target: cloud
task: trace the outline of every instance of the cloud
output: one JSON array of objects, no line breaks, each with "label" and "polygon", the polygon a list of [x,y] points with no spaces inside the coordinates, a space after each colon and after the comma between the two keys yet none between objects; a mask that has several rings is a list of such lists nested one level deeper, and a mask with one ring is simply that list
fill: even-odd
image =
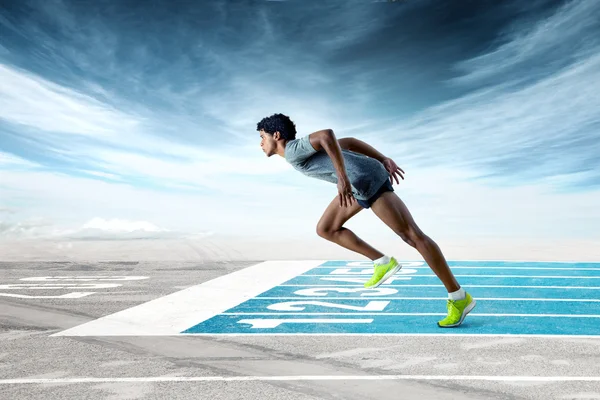
[{"label": "cloud", "polygon": [[[596,187],[585,173],[598,177],[600,173],[600,113],[600,91],[597,84],[600,80],[600,40],[588,41],[590,21],[600,11],[600,6],[593,1],[569,5],[521,34],[516,33],[511,36],[512,41],[466,63],[472,70],[464,76],[471,83],[483,76],[494,77],[493,82],[455,99],[428,108],[403,122],[399,122],[377,133],[380,138],[396,135],[386,141],[399,145],[395,154],[403,160],[411,160],[422,165],[439,164],[471,168],[479,172],[479,177],[494,178],[496,182],[518,185],[548,177],[572,174],[573,181],[565,185]],[[518,64],[545,66],[544,60],[539,61],[539,51],[551,51],[545,37],[551,37],[560,49],[585,42],[590,51],[565,54],[572,62],[568,65],[553,66],[551,74],[547,71],[526,83],[516,84],[509,79],[517,75],[528,75],[530,70],[516,69],[508,79],[505,71]],[[564,38],[562,28],[575,19],[583,20],[577,28],[570,28]],[[560,59],[559,54],[554,54],[554,59]]]},{"label": "cloud", "polygon": [[[205,147],[193,146],[144,133],[140,127],[141,121],[121,112],[113,112],[107,105],[22,71],[15,70],[9,67],[0,67],[0,74],[10,75],[12,84],[1,88],[6,107],[1,109],[0,116],[13,125],[4,125],[15,142],[16,151],[39,154],[38,163],[7,153],[0,154],[0,163],[6,165],[39,166],[46,165],[49,169],[58,164],[69,167],[71,173],[83,172],[106,178],[133,182],[139,179],[168,179],[167,184],[186,184],[215,189],[215,182],[226,179],[235,180],[241,175],[254,175],[261,176],[279,173],[290,168],[284,163],[269,162],[260,151],[258,133],[254,134],[255,138],[252,145],[226,148],[221,152]],[[89,140],[65,140],[63,136],[73,134],[90,135]],[[27,125],[27,129],[20,129],[14,124]]]},{"label": "cloud", "polygon": [[133,221],[116,219],[108,220],[100,218],[94,218],[83,225],[82,229],[95,229],[108,231],[123,232],[143,231],[150,232],[158,232],[169,231],[166,229],[162,229],[146,221]]},{"label": "cloud", "polygon": [[88,96],[45,80],[25,71],[4,65],[0,65],[0,80],[4,83],[0,88],[0,118],[15,124],[24,125],[46,131],[98,137],[114,136],[123,131],[127,132],[139,127],[141,120],[115,109]]},{"label": "cloud", "polygon": [[[274,18],[273,10],[261,7],[246,10],[258,18],[244,19],[239,27],[249,34],[243,49],[227,40],[231,33],[227,24],[215,24],[212,36],[189,36],[190,20],[179,18],[168,36],[162,35],[160,41],[141,40],[142,30],[134,32],[131,42],[118,35],[108,24],[90,14],[58,2],[55,7],[44,6],[32,14],[33,18],[4,24],[24,36],[38,35],[43,45],[38,54],[52,54],[62,61],[51,68],[43,60],[32,57],[29,64],[47,72],[48,79],[16,66],[2,65],[0,72],[12,83],[3,89],[4,111],[0,116],[11,133],[14,151],[23,158],[29,158],[49,168],[58,167],[68,173],[77,174],[81,172],[103,178],[136,184],[143,180],[155,180],[155,185],[186,187],[214,190],[219,186],[228,189],[222,182],[228,181],[251,187],[235,177],[242,174],[266,177],[290,169],[285,164],[266,161],[260,151],[256,123],[262,118],[275,112],[286,112],[297,121],[303,134],[330,126],[353,126],[335,104],[332,94],[316,97],[307,88],[332,84],[334,75],[322,68],[318,53],[301,58],[290,64],[283,59],[296,59],[299,46],[283,42],[273,32],[282,27],[283,19]],[[354,12],[352,7],[347,6],[324,22],[352,33],[354,27],[345,20]],[[220,22],[231,22],[243,10],[217,3],[222,11],[214,15]],[[91,52],[81,50],[82,43],[102,43],[106,33],[108,42]],[[163,19],[151,19],[147,27],[149,35],[155,35]],[[271,44],[280,57],[267,59],[261,55]],[[44,21],[56,27],[62,35],[55,35],[44,29]],[[119,61],[115,49],[129,49]],[[116,21],[131,22],[122,13]],[[170,51],[168,63],[160,56]],[[116,9],[108,8],[106,14],[117,13]],[[132,101],[134,94],[144,101]],[[75,75],[74,70],[86,71]],[[135,78],[136,82],[122,82]]]},{"label": "cloud", "polygon": [[[520,81],[531,81],[552,74],[561,69],[578,62],[597,53],[600,45],[600,39],[597,34],[600,27],[600,6],[595,2],[568,1],[551,15],[540,20],[533,20],[534,17],[517,19],[497,40],[500,44],[493,50],[456,64],[457,69],[465,73],[449,82],[455,83],[471,84],[510,79]],[[526,7],[517,3],[516,7]]]},{"label": "cloud", "polygon": [[[358,41],[368,40],[368,34],[378,29],[374,22],[381,13],[374,8],[340,2],[320,5],[316,11],[293,5],[309,16],[302,25],[276,8],[266,6],[236,7],[220,2],[189,10],[189,14],[173,20],[161,15],[152,15],[145,26],[137,26],[129,14],[115,7],[103,8],[103,15],[115,17],[103,19],[89,9],[58,1],[33,6],[29,18],[5,17],[0,22],[15,34],[37,41],[27,41],[30,56],[22,66],[0,65],[0,78],[6,78],[10,84],[0,89],[0,118],[11,132],[14,153],[50,168],[57,167],[69,173],[83,173],[134,183],[147,179],[168,178],[165,186],[198,186],[213,191],[216,182],[234,179],[234,175],[247,174],[263,177],[286,170],[286,165],[262,160],[255,126],[260,119],[275,112],[286,112],[296,121],[303,135],[330,126],[343,132],[363,122],[349,117],[369,99],[364,90],[350,90],[366,85],[359,79],[346,83],[353,101],[341,108],[335,103],[340,92],[334,89],[341,78],[323,66],[329,53]],[[308,45],[304,41],[288,42],[278,32],[297,32],[300,27],[325,40],[316,42],[319,48],[300,57]],[[232,39],[230,24],[235,23],[245,36],[244,44]],[[211,35],[189,35],[191,30],[211,31]],[[277,53],[279,57],[264,57],[265,52]],[[162,26],[169,24],[169,34],[165,36]],[[318,16],[325,11],[329,17]]]},{"label": "cloud", "polygon": [[[105,219],[96,217],[87,222],[77,230],[66,230],[54,236],[55,239],[84,240],[123,240],[146,239],[182,239],[189,235],[189,233],[173,231],[168,229],[161,228],[147,221],[135,221],[123,219]],[[212,233],[209,232],[202,235],[209,235]]]},{"label": "cloud", "polygon": [[120,182],[106,182],[96,178],[78,177],[41,170],[37,171],[4,171],[0,176],[0,187],[2,191],[0,206],[16,208],[16,212],[8,217],[0,219],[11,226],[27,221],[47,216],[44,220],[53,224],[39,235],[78,229],[93,218],[109,220],[146,221],[162,229],[193,234],[211,231],[217,232],[248,233],[255,235],[264,235],[285,232],[290,228],[289,220],[296,218],[289,210],[306,209],[315,216],[321,214],[325,206],[336,194],[335,186],[322,182],[312,182],[292,174],[288,178],[292,181],[281,184],[267,180],[263,182],[245,181],[242,177],[229,181],[215,181],[216,189],[208,190],[192,190],[175,185],[168,191],[156,187],[151,182],[142,182],[135,186]]},{"label": "cloud", "polygon": [[6,221],[0,220],[0,237],[11,238],[32,238],[46,235],[52,225],[53,224],[46,219],[42,218],[38,218],[14,223]]},{"label": "cloud", "polygon": [[93,218],[78,228],[66,228],[57,226],[54,222],[46,218],[32,218],[27,220],[18,222],[0,221],[0,236],[9,239],[41,239],[64,240],[123,240],[146,239],[183,239],[190,237],[210,236],[213,232],[199,232],[195,233],[176,231],[161,228],[147,221],[134,221],[123,219],[113,219]]},{"label": "cloud", "polygon": [[[318,238],[315,234],[316,225],[325,208],[336,195],[335,186],[308,179],[302,181],[302,187],[292,190],[264,192],[260,186],[250,193],[240,192],[236,195],[197,194],[176,192],[166,193],[119,184],[109,184],[96,180],[57,175],[45,172],[6,172],[0,180],[0,187],[10,183],[11,191],[3,192],[3,202],[17,205],[16,198],[27,199],[27,205],[13,207],[14,213],[0,217],[3,238],[10,239],[102,240],[167,239],[185,240],[194,236],[230,235],[242,238]],[[600,214],[597,205],[600,200],[600,191],[580,193],[552,193],[554,181],[519,187],[489,186],[473,180],[474,171],[438,167],[413,169],[409,164],[406,180],[394,188],[407,205],[420,228],[436,239],[466,241],[470,238],[533,238],[540,240],[562,238],[598,238],[598,230],[593,228],[600,222]],[[371,211],[363,211],[345,225],[375,247],[380,240],[398,240],[398,252],[403,246],[399,238],[381,224]],[[556,213],[557,209],[570,210],[564,213]]]},{"label": "cloud", "polygon": [[29,161],[23,158],[14,155],[9,153],[0,152],[0,168],[17,167],[35,167],[40,165]]}]

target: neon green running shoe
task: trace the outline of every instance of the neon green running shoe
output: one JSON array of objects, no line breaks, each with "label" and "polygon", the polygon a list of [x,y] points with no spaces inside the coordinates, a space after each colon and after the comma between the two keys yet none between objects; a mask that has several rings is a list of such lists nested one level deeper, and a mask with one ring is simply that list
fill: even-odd
[{"label": "neon green running shoe", "polygon": [[400,269],[401,269],[401,264],[400,266],[394,257],[391,257],[389,263],[385,264],[374,264],[374,273],[369,281],[367,281],[364,285],[365,288],[375,288],[383,283]]},{"label": "neon green running shoe", "polygon": [[438,322],[438,326],[442,328],[447,328],[456,327],[462,324],[463,321],[466,316],[475,306],[476,302],[469,293],[466,293],[465,299],[461,300],[452,300],[448,299],[447,303],[447,307],[448,313],[447,317],[439,321]]}]

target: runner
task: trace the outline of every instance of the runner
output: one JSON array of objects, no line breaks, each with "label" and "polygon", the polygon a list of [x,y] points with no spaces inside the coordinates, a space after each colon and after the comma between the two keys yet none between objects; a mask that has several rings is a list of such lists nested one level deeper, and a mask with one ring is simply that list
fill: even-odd
[{"label": "runner", "polygon": [[282,157],[297,170],[307,176],[337,184],[338,194],[327,207],[317,225],[317,235],[368,258],[374,263],[374,273],[369,281],[363,285],[367,288],[378,287],[401,268],[396,259],[380,252],[342,225],[361,210],[369,209],[408,244],[417,250],[444,285],[448,291],[447,316],[438,322],[438,327],[455,327],[460,325],[468,313],[474,308],[476,301],[458,283],[450,269],[438,245],[420,230],[402,200],[396,195],[392,186],[394,178],[399,184],[398,176],[404,180],[403,171],[395,162],[364,142],[352,137],[337,139],[332,129],[321,130],[297,139],[295,125],[288,116],[278,113],[262,119],[256,126],[260,133],[262,150],[270,157],[276,154]]}]

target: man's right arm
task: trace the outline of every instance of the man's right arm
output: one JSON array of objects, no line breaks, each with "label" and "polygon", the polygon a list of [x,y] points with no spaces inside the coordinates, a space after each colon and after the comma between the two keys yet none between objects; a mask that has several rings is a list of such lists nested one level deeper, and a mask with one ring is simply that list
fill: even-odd
[{"label": "man's right arm", "polygon": [[340,179],[347,179],[347,174],[345,167],[344,159],[342,155],[340,143],[335,136],[335,133],[330,129],[326,129],[309,134],[309,140],[314,149],[318,151],[323,150],[328,154],[332,161],[338,177]]},{"label": "man's right arm", "polygon": [[344,207],[349,206],[355,202],[355,199],[352,192],[352,186],[346,170],[341,146],[334,133],[330,128],[325,130],[318,131],[309,135],[309,140],[314,149],[318,151],[323,150],[326,152],[331,159],[335,170],[337,174],[338,182],[337,186],[338,188],[339,205]]}]

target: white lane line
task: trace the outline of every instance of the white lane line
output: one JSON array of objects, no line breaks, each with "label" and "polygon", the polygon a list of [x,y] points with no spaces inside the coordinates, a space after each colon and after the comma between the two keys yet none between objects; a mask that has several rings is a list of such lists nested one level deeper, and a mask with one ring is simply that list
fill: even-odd
[{"label": "white lane line", "polygon": [[328,324],[332,323],[337,324],[369,324],[373,322],[373,319],[344,319],[340,318],[330,319],[310,318],[312,319],[242,319],[237,321],[238,324],[247,324],[252,325],[252,328],[272,329],[277,327],[284,323],[289,324],[319,324],[321,323]]},{"label": "white lane line", "polygon": [[[504,288],[549,289],[585,289],[600,290],[600,287],[592,286],[554,286],[550,285],[548,286],[540,285],[542,286],[520,285],[491,285],[463,284],[462,287],[477,288]],[[384,284],[380,287],[445,287],[441,284]],[[282,287],[308,287],[312,288],[327,287],[333,286],[330,284],[322,284],[315,283],[311,284],[282,284],[277,286]],[[363,285],[355,284],[335,284],[335,287],[364,287]]]},{"label": "white lane line", "polygon": [[169,335],[178,334],[187,329],[262,293],[324,263],[326,261],[310,260],[308,261],[269,261],[257,264],[171,294],[54,334],[50,336],[124,336]]},{"label": "white lane line", "polygon": [[[505,264],[509,263],[513,263],[520,264],[518,263],[541,264],[588,264],[600,264],[600,259],[596,260],[552,260],[514,259],[466,259],[462,258],[459,260],[448,260],[449,262],[466,263],[501,263]],[[353,264],[356,263],[364,263],[362,264],[372,263],[372,261],[358,260],[329,260],[328,262]],[[424,260],[405,260],[397,259],[398,263],[405,264],[409,263],[411,264],[415,263],[424,264]],[[323,266],[320,268],[329,268],[332,266]],[[339,266],[335,266],[335,268],[339,268]]]},{"label": "white lane line", "polygon": [[[465,274],[463,275],[459,274],[455,274],[454,277],[467,277],[490,278],[522,278],[545,279],[600,279],[600,276],[561,276],[543,275],[539,276],[535,275],[487,275]],[[322,275],[318,274],[314,275],[310,274],[303,274],[299,277],[333,277],[337,278],[358,277],[358,278],[370,276],[367,274],[360,275],[356,274],[328,274]],[[409,277],[419,277],[438,278],[435,274],[399,274]]]},{"label": "white lane line", "polygon": [[[243,316],[253,315],[268,316],[296,316],[300,315],[305,316],[314,316],[329,315],[346,316],[350,315],[355,316],[411,316],[446,316],[448,313],[411,313],[379,312],[340,312],[336,313],[316,312],[312,313],[308,312],[303,313],[291,312],[224,312],[218,315]],[[471,312],[469,316],[492,317],[537,317],[541,318],[545,317],[560,318],[600,318],[600,314],[596,315],[597,314],[513,314],[507,313],[503,314],[489,313],[475,313]]]},{"label": "white lane line", "polygon": [[[71,292],[66,294],[58,295],[31,295],[8,293],[0,293],[0,297],[22,298],[29,299],[75,299],[85,297],[96,293],[98,292]],[[111,292],[112,295],[116,292]]]},{"label": "white lane line", "polygon": [[[444,301],[448,299],[448,297],[384,297],[374,296],[352,297],[331,297],[327,296],[313,297],[304,296],[286,297],[264,297],[259,296],[250,300],[329,300],[405,300],[434,300],[438,301],[440,300]],[[563,302],[600,302],[600,299],[585,299],[543,298],[484,298],[476,297],[476,301],[528,301]]]},{"label": "white lane line", "polygon": [[454,337],[478,337],[527,338],[558,339],[591,339],[600,340],[600,335],[586,335],[554,334],[523,334],[501,333],[488,334],[478,333],[398,333],[392,332],[370,333],[345,333],[341,332],[333,333],[311,333],[307,332],[287,333],[282,332],[274,333],[262,332],[258,334],[256,333],[239,332],[237,333],[192,333],[183,335],[222,337],[220,336],[230,336],[234,337],[238,336],[245,337],[268,336],[317,336],[336,337],[340,336],[361,337],[401,336],[402,337],[445,337],[449,336]]},{"label": "white lane line", "polygon": [[33,378],[1,379],[0,384],[4,385],[25,384],[62,384],[85,383],[136,383],[159,382],[216,382],[231,381],[235,382],[270,381],[311,381],[386,380],[418,380],[449,381],[483,381],[538,382],[550,382],[554,381],[565,382],[596,382],[600,381],[600,376],[508,376],[498,375],[494,376],[470,375],[290,375],[286,376],[162,376],[130,377],[85,377],[63,378]]},{"label": "white lane line", "polygon": [[[487,266],[450,266],[450,270],[459,269],[466,269],[489,270],[555,270],[578,271],[600,271],[600,268],[588,267],[576,267],[572,268],[566,267],[529,267],[507,266],[497,266],[493,267]],[[361,266],[343,265],[345,266],[322,266],[318,269],[366,269],[373,268],[367,265]],[[430,266],[413,266],[412,265],[405,267],[412,269],[422,269],[429,270]],[[402,265],[404,263],[398,262]]]}]

